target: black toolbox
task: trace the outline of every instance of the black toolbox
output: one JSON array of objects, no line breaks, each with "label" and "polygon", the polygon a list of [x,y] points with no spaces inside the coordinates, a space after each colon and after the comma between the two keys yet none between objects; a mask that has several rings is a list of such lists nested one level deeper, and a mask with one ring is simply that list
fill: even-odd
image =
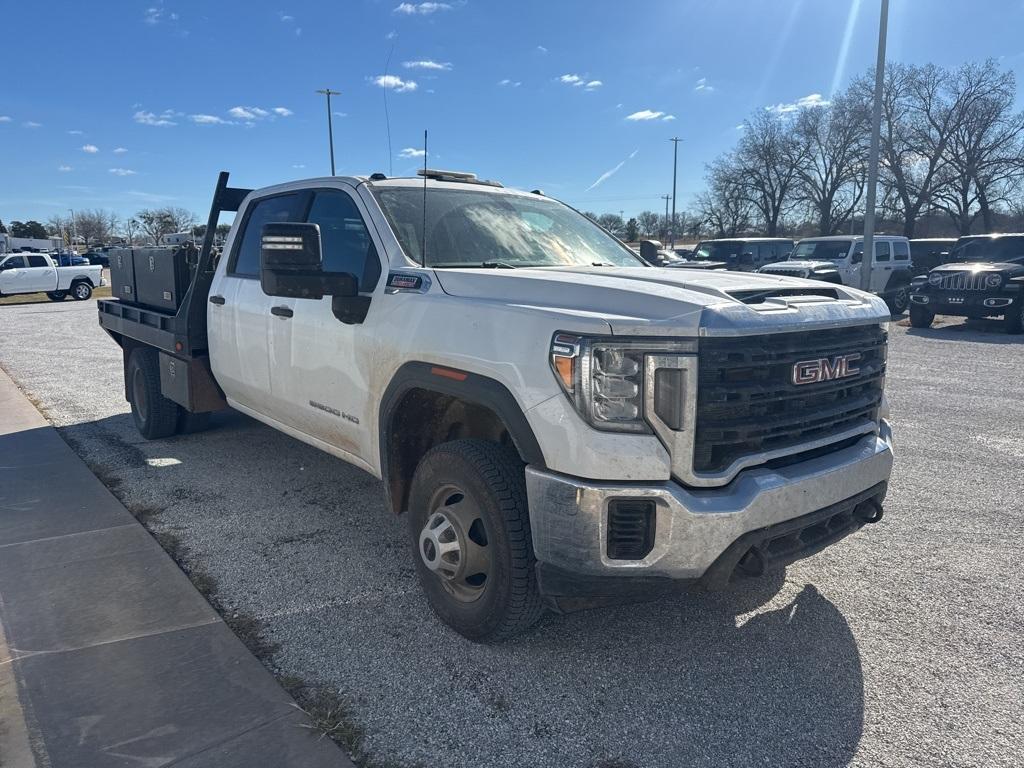
[{"label": "black toolbox", "polygon": [[192,270],[197,252],[191,245],[135,248],[133,256],[136,293],[136,302],[150,308],[174,312],[178,310],[189,286]]},{"label": "black toolbox", "polygon": [[133,248],[115,248],[108,252],[111,281],[111,297],[132,303],[137,302],[133,254]]}]

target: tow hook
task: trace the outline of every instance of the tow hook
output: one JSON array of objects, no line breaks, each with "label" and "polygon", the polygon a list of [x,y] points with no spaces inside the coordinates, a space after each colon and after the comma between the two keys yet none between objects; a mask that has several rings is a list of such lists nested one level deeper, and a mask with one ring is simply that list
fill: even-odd
[{"label": "tow hook", "polygon": [[854,514],[859,519],[865,524],[871,524],[879,522],[883,516],[883,510],[880,504],[874,499],[869,499],[860,503],[855,509]]}]

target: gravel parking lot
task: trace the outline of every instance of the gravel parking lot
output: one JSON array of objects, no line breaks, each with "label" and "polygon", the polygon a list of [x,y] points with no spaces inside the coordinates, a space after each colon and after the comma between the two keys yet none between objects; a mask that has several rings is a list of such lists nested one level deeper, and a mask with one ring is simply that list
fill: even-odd
[{"label": "gravel parking lot", "polygon": [[218,416],[210,432],[145,443],[135,431],[123,395],[120,351],[99,329],[91,302],[0,307],[0,363],[95,470],[155,532],[177,536],[186,566],[213,579],[223,608],[262,619],[268,639],[280,645],[271,664],[278,673],[331,687],[346,704],[350,724],[363,732],[360,746],[372,765],[655,767],[747,765],[792,766],[1018,766],[1024,763],[1023,571],[1018,560],[1024,517],[1024,340],[959,322],[921,332],[893,324],[888,389],[896,430],[898,461],[883,521],[781,575],[720,595],[685,594],[653,603],[547,618],[532,635],[498,647],[475,646],[435,622],[421,595],[407,550],[404,522],[385,511],[378,480],[235,413]]}]

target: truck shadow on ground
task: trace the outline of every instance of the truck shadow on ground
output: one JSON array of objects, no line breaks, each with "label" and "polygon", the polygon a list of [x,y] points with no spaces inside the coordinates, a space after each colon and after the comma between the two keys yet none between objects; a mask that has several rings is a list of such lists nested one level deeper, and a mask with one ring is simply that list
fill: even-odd
[{"label": "truck shadow on ground", "polygon": [[531,633],[499,646],[471,644],[438,622],[427,607],[411,566],[406,523],[383,508],[381,483],[367,474],[234,412],[216,415],[212,431],[150,442],[140,440],[127,413],[61,428],[61,434],[152,531],[178,536],[186,572],[216,581],[218,601],[260,619],[276,672],[339,691],[363,754],[391,765],[520,765],[589,768],[673,768],[692,765],[802,765],[829,768],[849,765],[863,733],[864,684],[857,641],[840,610],[812,585],[787,581],[779,571],[719,593],[683,592],[648,602],[545,617]]}]

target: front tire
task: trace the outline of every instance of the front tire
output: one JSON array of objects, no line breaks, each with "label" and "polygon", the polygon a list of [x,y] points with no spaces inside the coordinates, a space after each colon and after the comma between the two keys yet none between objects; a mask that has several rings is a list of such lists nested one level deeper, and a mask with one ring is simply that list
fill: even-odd
[{"label": "front tire", "polygon": [[1019,334],[1024,332],[1024,296],[1021,296],[1015,305],[1011,305],[1003,317],[1003,326],[1006,333],[1011,334]]},{"label": "front tire", "polygon": [[131,353],[126,373],[126,379],[131,397],[130,401],[132,414],[138,431],[147,439],[158,439],[172,436],[177,430],[180,406],[162,395],[160,387],[159,358],[156,349],[138,347]]},{"label": "front tire", "polygon": [[537,585],[522,461],[507,448],[483,440],[459,440],[435,446],[421,459],[413,478],[408,516],[410,537],[418,576],[431,608],[442,621],[464,637],[477,642],[501,642],[531,627],[544,611]]},{"label": "front tire", "polygon": [[80,301],[86,300],[91,297],[93,290],[91,285],[87,282],[82,281],[74,284],[71,288],[71,294],[74,299]]},{"label": "front tire", "polygon": [[909,286],[903,286],[898,287],[886,297],[886,302],[890,310],[891,315],[895,317],[902,316],[910,303],[909,294]]},{"label": "front tire", "polygon": [[68,295],[66,291],[57,291],[53,292],[49,292],[45,295],[52,301],[57,302],[64,301]]},{"label": "front tire", "polygon": [[917,304],[911,304],[909,315],[911,326],[915,328],[930,328],[935,316],[933,312],[925,306]]}]

